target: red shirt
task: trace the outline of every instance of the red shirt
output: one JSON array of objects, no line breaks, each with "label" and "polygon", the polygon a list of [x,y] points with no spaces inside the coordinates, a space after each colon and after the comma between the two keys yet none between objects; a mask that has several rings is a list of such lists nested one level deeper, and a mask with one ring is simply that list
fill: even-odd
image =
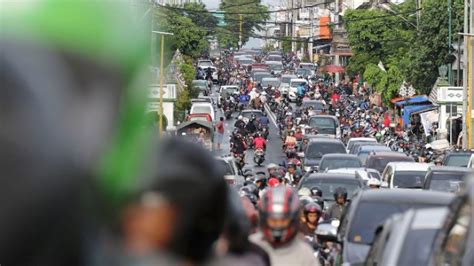
[{"label": "red shirt", "polygon": [[256,151],[256,149],[260,149],[264,150],[266,146],[266,140],[262,137],[258,137],[254,139],[254,143],[253,143]]},{"label": "red shirt", "polygon": [[391,120],[389,116],[387,114],[384,118],[384,127],[389,127],[391,122]]},{"label": "red shirt", "polygon": [[224,125],[223,121],[219,121],[216,125],[216,128],[219,134],[224,134]]}]

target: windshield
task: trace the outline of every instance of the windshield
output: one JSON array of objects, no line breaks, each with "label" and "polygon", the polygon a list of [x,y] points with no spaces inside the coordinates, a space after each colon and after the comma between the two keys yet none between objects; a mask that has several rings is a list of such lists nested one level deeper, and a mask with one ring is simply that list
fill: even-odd
[{"label": "windshield", "polygon": [[446,192],[459,192],[463,188],[464,184],[463,180],[466,173],[460,172],[436,172],[431,175],[431,180],[429,184],[429,190],[441,191]]},{"label": "windshield", "polygon": [[211,108],[208,106],[194,106],[192,107],[192,111],[193,115],[195,113],[206,113],[210,114],[211,112]]},{"label": "windshield", "polygon": [[308,69],[298,69],[296,72],[297,76],[298,75],[306,76],[311,74],[311,71]]},{"label": "windshield", "polygon": [[215,161],[219,162],[217,163],[220,168],[225,170],[225,174],[223,175],[235,175],[233,169],[230,164],[229,164],[225,161],[221,159]]},{"label": "windshield", "polygon": [[453,154],[449,156],[448,156],[446,161],[445,164],[447,166],[468,167],[467,166],[471,156],[471,154]]},{"label": "windshield", "polygon": [[343,144],[335,142],[336,143],[330,142],[331,143],[325,142],[313,142],[315,143],[310,143],[305,154],[306,158],[311,159],[318,159],[322,157],[322,156],[326,154],[337,153],[344,153],[345,151]]},{"label": "windshield", "polygon": [[312,128],[316,128],[320,134],[330,134],[335,135],[336,133],[336,123],[333,118],[327,117],[314,117],[309,119],[309,126]]},{"label": "windshield", "polygon": [[382,173],[388,163],[393,162],[413,161],[414,161],[411,157],[405,156],[407,157],[381,157],[375,158],[370,161],[367,161],[366,167],[367,166],[368,168],[372,168],[377,170]]},{"label": "windshield", "polygon": [[199,61],[199,66],[201,67],[205,67],[212,66],[212,63],[208,61],[201,61],[200,63]]},{"label": "windshield", "polygon": [[393,184],[394,188],[422,188],[423,186],[424,180],[425,174],[426,176],[426,171],[396,171],[394,175],[394,177]]},{"label": "windshield", "polygon": [[208,122],[209,121],[207,117],[199,116],[197,117],[190,117],[189,121],[204,121]]},{"label": "windshield", "polygon": [[349,141],[348,146],[348,150],[352,149],[352,147],[356,144],[363,144],[367,142],[372,142],[372,143],[376,142],[375,140],[371,141],[372,140],[358,140],[356,141]]},{"label": "windshield", "polygon": [[261,82],[263,78],[270,77],[271,77],[271,74],[269,73],[262,73],[258,74],[255,74],[255,80],[259,82]]},{"label": "windshield", "polygon": [[331,158],[329,159],[325,159],[321,162],[320,169],[325,170],[337,169],[342,168],[358,168],[362,166],[359,160],[354,158]]},{"label": "windshield", "polygon": [[283,68],[284,67],[280,64],[270,64],[269,67],[270,70],[279,71],[281,71]]},{"label": "windshield", "polygon": [[267,59],[267,61],[282,61],[282,57],[281,56],[271,55],[273,56],[268,56]]},{"label": "windshield", "polygon": [[353,195],[358,192],[361,188],[360,183],[356,179],[350,180],[351,179],[344,180],[338,179],[334,180],[321,178],[306,178],[301,185],[301,188],[305,187],[310,189],[314,187],[319,187],[322,192],[322,196],[324,200],[334,201],[334,197],[333,195],[335,190],[339,187],[345,188],[348,193],[348,199],[352,199]]},{"label": "windshield", "polygon": [[314,69],[314,65],[310,64],[300,64],[299,66],[304,69]]},{"label": "windshield", "polygon": [[304,81],[292,81],[291,83],[290,81],[290,86],[293,87],[305,86],[307,83]]},{"label": "windshield", "polygon": [[428,265],[428,261],[432,250],[432,246],[426,243],[433,243],[433,242],[438,231],[437,229],[423,229],[421,230],[412,230],[407,234],[403,244],[401,252],[399,254],[399,259],[396,265]]},{"label": "windshield", "polygon": [[255,115],[256,118],[260,118],[262,115],[262,113],[260,112],[245,112],[241,113],[242,116],[246,118],[251,118],[252,115]]},{"label": "windshield", "polygon": [[283,76],[281,80],[282,84],[283,83],[289,84],[292,78],[293,79],[297,77],[295,76]]},{"label": "windshield", "polygon": [[[373,241],[375,231],[377,227],[383,224],[387,218],[394,214],[403,212],[411,208],[416,209],[432,207],[437,205],[421,204],[409,204],[392,202],[394,203],[380,202],[371,202],[361,201],[352,220],[351,227],[349,230],[348,241],[354,243],[370,245]],[[370,216],[370,220],[366,218]]]},{"label": "windshield", "polygon": [[245,65],[249,65],[253,63],[253,61],[249,59],[241,59],[243,60],[239,60],[240,64]]},{"label": "windshield", "polygon": [[272,87],[279,87],[280,85],[280,81],[278,80],[262,80],[262,84],[261,82],[262,87],[268,87],[269,83]]}]

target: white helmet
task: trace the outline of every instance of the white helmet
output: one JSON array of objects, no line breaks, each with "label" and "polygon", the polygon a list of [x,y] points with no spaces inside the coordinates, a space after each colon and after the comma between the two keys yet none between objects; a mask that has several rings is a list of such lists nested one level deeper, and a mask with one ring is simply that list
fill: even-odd
[{"label": "white helmet", "polygon": [[278,165],[274,163],[271,163],[267,165],[267,169],[269,170],[272,169],[276,169],[280,167]]},{"label": "white helmet", "polygon": [[242,114],[241,116],[240,114],[238,117],[238,120],[242,120],[243,118]]},{"label": "white helmet", "polygon": [[375,178],[370,178],[367,183],[367,184],[370,188],[370,186],[375,186],[380,187],[381,185],[381,184],[380,180],[379,180]]},{"label": "white helmet", "polygon": [[301,188],[298,192],[298,196],[300,197],[305,196],[311,196],[311,192],[309,188],[305,187]]}]

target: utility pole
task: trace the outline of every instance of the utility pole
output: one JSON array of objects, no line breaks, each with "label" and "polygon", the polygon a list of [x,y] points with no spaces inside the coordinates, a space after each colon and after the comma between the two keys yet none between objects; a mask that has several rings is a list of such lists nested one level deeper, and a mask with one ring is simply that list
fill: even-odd
[{"label": "utility pole", "polygon": [[294,40],[295,40],[295,26],[294,22],[295,16],[294,4],[294,0],[291,0],[291,48],[292,52],[295,52],[296,48],[296,44]]},{"label": "utility pole", "polygon": [[239,50],[241,49],[242,45],[242,14],[239,14],[239,45],[238,43],[239,47],[238,46]]},{"label": "utility pole", "polygon": [[[336,29],[340,30],[339,18],[339,14],[340,12],[339,7],[340,3],[339,5],[340,0],[336,0],[335,3],[336,3],[336,7],[335,11],[336,15],[335,17]],[[340,73],[338,72],[336,73],[335,74],[335,82],[338,83],[339,83],[340,77]],[[335,60],[334,64],[338,66],[339,66],[339,55],[335,54]],[[333,46],[337,46],[337,42],[336,44]]]},{"label": "utility pole", "polygon": [[470,117],[471,110],[468,110],[468,100],[470,96],[468,89],[468,57],[467,55],[469,46],[469,35],[468,37],[469,29],[469,9],[470,11],[469,4],[468,0],[464,0],[464,30],[462,34],[464,37],[464,41],[463,64],[463,116],[462,114],[463,122],[462,130],[463,132],[462,140],[463,148],[466,149],[467,147],[469,134],[467,124]]},{"label": "utility pole", "polygon": [[309,45],[308,43],[309,56],[310,62],[313,63],[313,47],[314,29],[314,8],[312,7],[310,7],[309,12],[309,16],[311,25],[310,32]]},{"label": "utility pole", "polygon": [[[448,53],[451,54],[452,48],[451,50],[452,44],[452,0],[448,0],[448,22],[449,26],[448,33]],[[451,62],[448,66],[448,81],[450,85],[453,85],[452,68],[452,64]]]}]

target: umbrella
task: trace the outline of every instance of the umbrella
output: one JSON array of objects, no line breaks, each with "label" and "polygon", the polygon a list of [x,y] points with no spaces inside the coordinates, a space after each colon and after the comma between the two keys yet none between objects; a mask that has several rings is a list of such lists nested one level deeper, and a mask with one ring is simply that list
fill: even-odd
[{"label": "umbrella", "polygon": [[322,72],[335,73],[340,73],[344,72],[344,68],[340,66],[336,65],[328,65],[323,67],[322,68]]}]

